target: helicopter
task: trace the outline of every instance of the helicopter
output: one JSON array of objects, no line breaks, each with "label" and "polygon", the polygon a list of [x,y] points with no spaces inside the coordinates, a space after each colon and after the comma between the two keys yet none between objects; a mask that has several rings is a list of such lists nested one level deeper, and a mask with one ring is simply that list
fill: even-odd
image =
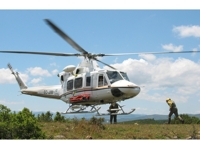
[{"label": "helicopter", "polygon": [[[71,53],[36,52],[26,51],[0,51],[0,53],[30,54],[41,55],[60,56],[64,56],[71,57],[69,56],[83,57],[84,59],[76,66],[72,65],[68,65],[57,75],[60,81],[60,85],[47,86],[33,87],[28,87],[25,83],[20,76],[18,72],[15,72],[10,64],[8,64],[8,67],[16,79],[22,94],[41,97],[61,100],[69,105],[67,109],[63,114],[86,113],[96,113],[97,116],[108,115],[127,115],[133,113],[136,109],[134,108],[127,112],[124,111],[122,106],[118,104],[119,109],[113,109],[111,110],[109,109],[107,113],[100,113],[99,111],[101,107],[98,107],[101,105],[117,103],[123,101],[128,100],[135,97],[140,93],[141,89],[138,85],[130,81],[126,72],[118,70],[112,66],[103,62],[98,59],[99,57],[110,56],[132,55],[141,54],[156,54],[179,53],[187,53],[200,52],[200,51],[181,51],[177,52],[170,51],[166,52],[153,52],[131,53],[109,54],[94,54],[90,53],[85,50],[80,46],[57,26],[53,22],[48,19],[43,20],[59,35],[70,45],[80,53],[69,54]],[[109,67],[109,69],[104,69],[100,68],[97,62],[99,62]],[[90,110],[86,110],[89,106]],[[115,110],[115,113],[110,113]]]}]

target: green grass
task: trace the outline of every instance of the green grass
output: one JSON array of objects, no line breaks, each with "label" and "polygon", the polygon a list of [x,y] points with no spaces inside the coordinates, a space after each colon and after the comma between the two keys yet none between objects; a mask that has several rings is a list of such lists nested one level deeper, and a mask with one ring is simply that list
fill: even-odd
[{"label": "green grass", "polygon": [[172,125],[164,124],[142,124],[138,123],[138,125],[137,125],[132,122],[121,123],[115,124],[105,124],[90,122],[83,119],[84,120],[78,120],[74,119],[76,120],[70,120],[66,122],[40,122],[40,126],[43,131],[45,132],[47,139],[86,139],[90,137],[93,139],[124,139],[122,140],[129,139],[188,139],[189,137],[193,139],[200,139],[200,126],[197,124],[170,124]]}]

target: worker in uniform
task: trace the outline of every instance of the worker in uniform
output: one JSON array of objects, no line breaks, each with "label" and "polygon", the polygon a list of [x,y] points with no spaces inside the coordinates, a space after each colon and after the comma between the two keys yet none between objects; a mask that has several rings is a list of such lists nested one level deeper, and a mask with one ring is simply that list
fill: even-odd
[{"label": "worker in uniform", "polygon": [[178,115],[178,110],[174,101],[172,101],[169,97],[168,99],[167,97],[166,102],[169,106],[170,107],[169,112],[170,110],[168,117],[168,123],[169,125],[171,121],[171,117],[174,113],[177,118],[178,116],[178,118],[182,123],[183,124],[184,124],[184,120]]},{"label": "worker in uniform", "polygon": [[110,124],[112,124],[112,120],[114,119],[114,122],[116,125],[117,121],[117,114],[113,114],[111,113],[116,113],[120,110],[111,110],[114,109],[118,109],[118,104],[115,102],[111,104],[109,108],[110,116]]}]

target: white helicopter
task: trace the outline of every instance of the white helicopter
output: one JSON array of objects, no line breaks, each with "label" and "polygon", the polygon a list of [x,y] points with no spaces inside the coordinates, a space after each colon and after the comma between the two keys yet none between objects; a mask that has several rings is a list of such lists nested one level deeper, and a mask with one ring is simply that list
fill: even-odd
[{"label": "white helicopter", "polygon": [[[111,104],[117,102],[127,100],[136,96],[140,93],[140,87],[134,83],[131,82],[125,72],[117,70],[117,69],[97,59],[97,57],[112,56],[128,55],[137,54],[155,54],[178,53],[191,53],[195,51],[168,52],[152,52],[132,53],[110,54],[93,54],[89,53],[80,46],[52,22],[45,18],[46,23],[66,41],[75,49],[80,52],[75,54],[63,53],[40,52],[20,51],[0,51],[0,53],[32,54],[46,55],[61,56],[83,56],[84,60],[79,64],[77,66],[71,65],[66,66],[58,75],[60,79],[61,85],[48,86],[36,87],[28,87],[19,76],[18,72],[15,72],[10,64],[8,64],[8,68],[12,71],[11,72],[15,77],[19,85],[21,93],[34,96],[57,99],[61,100],[69,105],[68,109],[63,114],[82,113],[97,113],[96,116],[105,115],[110,115],[114,114],[121,115],[126,115],[130,114],[136,110],[134,109],[128,112],[124,111],[121,105],[118,104],[119,109],[113,109],[117,111],[116,113],[111,113],[109,109],[107,113],[100,113],[99,110],[100,109],[99,105],[107,104]],[[102,69],[98,66],[97,61],[111,68],[110,70]],[[90,106],[91,110],[85,110]],[[199,50],[194,52],[200,52]]]}]

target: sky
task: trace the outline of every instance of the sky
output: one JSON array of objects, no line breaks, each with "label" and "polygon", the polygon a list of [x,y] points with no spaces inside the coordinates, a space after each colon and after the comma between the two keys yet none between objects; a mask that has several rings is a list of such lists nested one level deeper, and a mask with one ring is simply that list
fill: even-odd
[{"label": "sky", "polygon": [[[103,53],[107,54],[118,53],[149,52],[200,50],[200,19],[199,21],[200,10],[192,9],[86,9],[56,9],[19,9],[14,9],[0,9],[0,50],[12,50],[35,51],[53,52],[74,53],[79,53],[74,49],[58,35],[45,23],[44,19],[49,19],[67,34],[83,48],[90,53]],[[169,108],[165,101],[167,97],[175,101],[178,108],[179,114],[195,114],[200,113],[200,53],[182,54],[159,54],[116,56],[101,57],[101,61],[111,65],[119,70],[127,72],[130,81],[140,86],[141,91],[139,95],[131,99],[118,103],[124,105],[124,109],[129,112],[131,108],[136,108],[135,114],[162,114],[167,115],[169,112]],[[17,83],[7,67],[7,63],[11,64],[16,72],[17,71],[29,87],[48,85],[59,85],[60,81],[57,75],[62,69],[68,65],[78,65],[82,58],[74,57],[58,57],[39,55],[33,55],[11,54],[0,53],[0,103],[15,111],[21,110],[25,107],[33,111],[39,111],[64,112],[69,106],[62,101],[31,96],[21,94]],[[103,105],[100,112],[105,113],[109,105]],[[99,64],[101,68],[107,68],[103,65]]]}]

